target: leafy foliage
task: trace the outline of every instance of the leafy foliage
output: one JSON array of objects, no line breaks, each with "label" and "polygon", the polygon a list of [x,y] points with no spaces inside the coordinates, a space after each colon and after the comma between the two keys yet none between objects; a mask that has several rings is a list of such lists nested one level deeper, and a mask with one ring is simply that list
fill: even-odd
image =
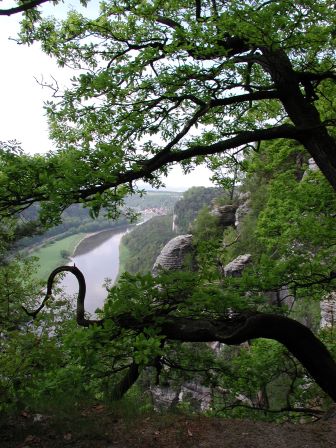
[{"label": "leafy foliage", "polygon": [[35,11],[23,19],[20,37],[22,43],[40,42],[43,50],[58,61],[60,66],[69,66],[80,70],[72,79],[72,85],[63,92],[53,85],[55,99],[46,105],[52,137],[58,149],[46,155],[28,156],[17,152],[17,148],[5,148],[1,152],[1,206],[4,214],[21,210],[33,202],[40,201],[42,221],[49,224],[60,223],[60,212],[73,203],[86,202],[95,218],[103,208],[111,218],[117,217],[127,195],[140,190],[135,181],[141,178],[155,187],[162,186],[161,176],[166,175],[173,163],[181,163],[186,174],[204,160],[216,169],[226,163],[230,170],[236,154],[260,141],[284,138],[300,141],[314,157],[327,179],[335,187],[334,126],[334,32],[335,14],[331,0],[315,1],[305,0],[298,5],[279,1],[229,2],[159,2],[115,1],[101,2],[98,16],[92,19],[72,10],[64,21],[43,17]]}]

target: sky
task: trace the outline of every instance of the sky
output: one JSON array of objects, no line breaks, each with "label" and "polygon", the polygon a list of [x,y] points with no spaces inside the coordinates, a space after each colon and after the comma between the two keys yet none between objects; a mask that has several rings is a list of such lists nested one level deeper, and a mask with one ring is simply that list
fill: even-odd
[{"label": "sky", "polygon": [[[10,17],[0,16],[0,49],[1,53],[0,86],[0,141],[15,140],[20,142],[25,152],[34,153],[42,153],[53,149],[53,144],[48,135],[48,125],[43,106],[44,102],[50,98],[51,94],[49,89],[41,86],[38,82],[42,80],[47,81],[54,77],[58,82],[60,86],[66,85],[71,76],[71,70],[59,68],[54,60],[43,53],[38,44],[30,46],[19,45],[13,40],[17,35],[21,13]],[[212,186],[209,177],[212,173],[205,167],[199,167],[186,176],[177,165],[171,172],[165,182],[167,189],[185,190],[193,186]],[[50,14],[64,15],[70,6],[77,9],[78,5],[74,0],[66,5],[62,4],[55,7],[48,5],[42,7]],[[7,0],[0,2],[1,8],[12,7],[14,2]],[[98,0],[92,0],[91,8],[98,4]]]}]

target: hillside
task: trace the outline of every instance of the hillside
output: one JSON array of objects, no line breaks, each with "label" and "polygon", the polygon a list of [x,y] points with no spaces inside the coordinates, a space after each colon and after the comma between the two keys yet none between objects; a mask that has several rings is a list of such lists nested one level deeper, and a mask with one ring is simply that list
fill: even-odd
[{"label": "hillside", "polygon": [[[125,205],[119,218],[115,220],[107,218],[106,214],[103,209],[97,217],[93,217],[89,210],[81,205],[77,204],[73,204],[62,213],[62,222],[48,230],[42,228],[40,233],[28,238],[24,238],[18,242],[20,248],[29,247],[39,244],[49,239],[60,239],[74,234],[81,233],[95,232],[120,226],[123,226],[129,223],[131,214],[143,214],[160,215],[172,213],[175,203],[181,198],[181,193],[165,191],[148,191],[143,196],[137,195],[129,196],[125,198]],[[39,207],[38,205],[34,205],[24,212],[23,216],[28,221],[33,221],[37,219]]]}]

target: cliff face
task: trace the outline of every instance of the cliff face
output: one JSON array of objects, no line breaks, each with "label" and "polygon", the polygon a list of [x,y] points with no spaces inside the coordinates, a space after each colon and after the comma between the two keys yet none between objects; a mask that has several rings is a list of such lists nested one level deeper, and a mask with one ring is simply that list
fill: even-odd
[{"label": "cliff face", "polygon": [[219,224],[224,227],[233,226],[235,223],[237,206],[233,205],[224,205],[220,206],[218,205],[214,205],[211,211],[211,215],[217,217],[219,221]]},{"label": "cliff face", "polygon": [[[215,272],[221,262],[221,274],[226,277],[240,277],[245,269],[249,270],[249,274],[255,275],[248,267],[254,262],[256,278],[249,284],[249,276],[242,279],[241,299],[252,296],[250,291],[255,291],[255,306],[258,307],[259,301],[280,308],[285,304],[290,311],[294,303],[294,288],[285,275],[287,271],[282,263],[292,256],[301,256],[303,263],[315,252],[314,240],[309,239],[313,227],[307,226],[308,242],[303,238],[306,234],[300,230],[305,230],[304,226],[298,226],[299,231],[295,232],[297,224],[309,214],[312,207],[316,208],[317,223],[327,208],[321,206],[317,207],[314,201],[306,203],[303,194],[297,196],[296,184],[301,186],[306,197],[319,198],[324,196],[314,195],[314,180],[318,179],[318,175],[305,175],[305,181],[295,178],[295,182],[289,181],[291,173],[281,172],[280,181],[275,182],[268,188],[251,188],[251,194],[247,193],[240,194],[235,200],[235,204],[219,205],[224,202],[223,198],[215,200],[210,211],[204,208],[191,228],[194,232],[198,260],[204,260],[205,269],[211,263],[211,273]],[[210,384],[200,377],[191,382],[182,376],[177,387],[157,388],[153,393],[154,400],[158,403],[164,402],[165,408],[173,405],[186,397],[188,401],[194,403],[194,409],[205,409],[212,405],[209,399],[215,389],[203,388],[204,384]],[[164,248],[155,263],[152,272],[157,273],[159,267],[170,270],[183,269],[185,257],[192,252],[192,235],[188,234],[173,238]],[[336,293],[334,292],[321,302],[321,328],[335,326],[336,314]],[[311,324],[304,322],[307,327],[316,328],[316,313],[311,313],[299,299],[307,297],[301,292],[294,307],[295,317],[298,321],[305,315],[313,316]],[[267,394],[262,385],[255,395],[251,395],[253,404],[267,403]],[[214,342],[209,345],[216,355],[225,357],[229,352],[228,348]],[[220,278],[217,283],[233,288],[240,283],[239,279]],[[315,171],[316,167],[310,162],[307,173]],[[248,355],[257,359],[260,353],[250,351]],[[247,399],[243,395],[234,397],[237,402]],[[291,208],[300,212],[292,215],[286,210]],[[287,239],[281,237],[285,234],[282,229],[288,230],[289,235]],[[236,393],[236,389],[232,387],[228,391],[228,395]],[[288,206],[285,195],[280,193],[288,190]],[[282,247],[289,247],[288,254]],[[288,187],[281,190],[278,185]],[[305,188],[305,183],[313,188]],[[300,265],[296,268],[300,275]],[[240,353],[244,353],[244,349],[239,348]],[[309,253],[310,243],[313,249]],[[267,278],[269,272],[274,275]],[[279,371],[282,366],[279,360]],[[309,287],[306,295],[309,297]],[[208,240],[210,244],[203,244]],[[269,250],[268,243],[273,250]],[[254,290],[250,286],[256,285]],[[294,229],[291,234],[291,225]]]},{"label": "cliff face", "polygon": [[325,299],[320,302],[321,317],[320,326],[322,328],[332,328],[336,326],[336,292],[331,292]]}]

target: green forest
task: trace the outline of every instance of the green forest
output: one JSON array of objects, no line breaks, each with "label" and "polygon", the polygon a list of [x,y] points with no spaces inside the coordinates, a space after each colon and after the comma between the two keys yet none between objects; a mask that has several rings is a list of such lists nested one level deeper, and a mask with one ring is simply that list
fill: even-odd
[{"label": "green forest", "polygon": [[[64,69],[73,71],[68,86],[45,83],[51,94],[44,106],[54,150],[28,154],[16,140],[0,141],[0,445],[6,447],[128,447],[217,446],[240,447],[286,446],[331,447],[335,442],[336,362],[336,229],[335,38],[336,11],[332,0],[272,1],[171,0],[116,1],[81,1],[75,7],[59,1],[23,0],[0,8],[0,22],[20,16],[20,31],[15,39],[27,51],[34,45]],[[126,234],[121,243],[119,280],[112,286],[107,280],[105,305],[92,316],[85,311],[86,282],[78,266],[60,266],[50,272],[47,282],[37,279],[37,260],[20,249],[54,239],[70,238],[72,243],[89,231],[124,224],[143,209],[159,208],[161,216],[156,216]],[[162,193],[165,180],[176,164],[180,166],[185,177],[200,165],[209,167],[214,187],[192,187],[182,193]],[[67,271],[77,279],[79,293],[69,298],[58,282]],[[157,258],[163,263],[152,270]],[[51,250],[45,268],[54,256]]]}]

